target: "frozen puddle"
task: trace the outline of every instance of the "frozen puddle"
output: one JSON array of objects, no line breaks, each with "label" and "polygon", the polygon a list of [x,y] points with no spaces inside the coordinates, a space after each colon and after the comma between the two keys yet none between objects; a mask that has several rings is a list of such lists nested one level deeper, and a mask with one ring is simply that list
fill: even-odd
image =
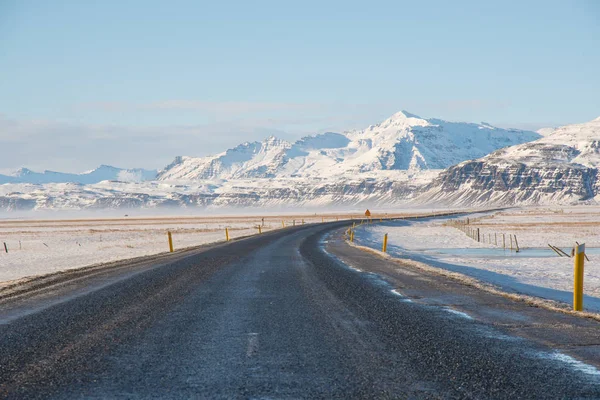
[{"label": "frozen puddle", "polygon": [[[497,248],[436,248],[424,250],[427,253],[434,253],[446,255],[471,257],[476,258],[480,257],[501,258],[537,258],[558,257],[556,253],[549,248],[524,248],[517,252],[509,249]],[[600,248],[586,248],[586,254],[591,255],[600,255]],[[570,253],[570,249],[561,249],[568,254]]]}]

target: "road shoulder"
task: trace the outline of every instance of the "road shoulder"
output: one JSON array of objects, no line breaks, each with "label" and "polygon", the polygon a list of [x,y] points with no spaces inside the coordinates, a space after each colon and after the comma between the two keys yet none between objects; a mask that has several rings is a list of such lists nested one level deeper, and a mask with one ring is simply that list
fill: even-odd
[{"label": "road shoulder", "polygon": [[563,355],[600,368],[600,322],[595,320],[544,308],[526,301],[521,301],[482,289],[468,283],[435,272],[435,267],[425,270],[417,267],[409,261],[385,258],[373,252],[364,251],[345,242],[337,232],[330,236],[324,249],[342,262],[359,273],[376,274],[393,286],[395,292],[407,301],[422,305],[442,308],[459,316],[480,322],[483,330],[489,328],[488,335],[497,335],[499,340],[531,340],[555,350],[558,358]]}]

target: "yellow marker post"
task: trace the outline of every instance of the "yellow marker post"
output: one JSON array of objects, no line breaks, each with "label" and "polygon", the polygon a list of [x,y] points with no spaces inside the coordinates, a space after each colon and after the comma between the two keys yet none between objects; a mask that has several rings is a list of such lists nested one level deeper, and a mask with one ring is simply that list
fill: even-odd
[{"label": "yellow marker post", "polygon": [[305,223],[304,219],[302,219],[302,225],[306,224]]},{"label": "yellow marker post", "polygon": [[258,233],[261,234],[262,234],[262,229],[260,225],[258,225]]},{"label": "yellow marker post", "polygon": [[354,230],[351,230],[350,235],[350,241],[353,242],[354,240]]},{"label": "yellow marker post", "polygon": [[583,284],[584,272],[585,250],[585,244],[575,246],[574,276],[574,286],[573,309],[576,311],[583,311]]},{"label": "yellow marker post", "polygon": [[387,232],[384,236],[383,243],[382,252],[386,253],[387,249],[388,236]]},{"label": "yellow marker post", "polygon": [[230,239],[229,235],[228,228],[225,228],[226,241],[230,241]]},{"label": "yellow marker post", "polygon": [[170,252],[174,252],[172,236],[171,232],[169,230],[168,235],[168,239]]},{"label": "yellow marker post", "polygon": [[282,228],[285,228],[285,223],[282,219]]}]

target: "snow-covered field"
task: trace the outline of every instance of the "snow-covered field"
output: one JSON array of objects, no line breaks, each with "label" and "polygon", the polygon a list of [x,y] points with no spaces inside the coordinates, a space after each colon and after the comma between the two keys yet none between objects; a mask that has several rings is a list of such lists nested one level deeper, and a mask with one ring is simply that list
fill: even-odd
[{"label": "snow-covered field", "polygon": [[[234,238],[258,233],[257,226],[262,223],[261,216],[174,217],[170,217],[61,219],[0,219],[0,282],[81,267],[128,258],[156,254],[168,251],[167,230],[172,232],[175,249],[225,240],[225,227],[229,229],[230,237]],[[263,232],[282,228],[282,220],[288,226],[295,224],[321,222],[323,217],[314,215],[270,215],[265,217]],[[324,215],[325,221],[347,216]],[[8,253],[4,252],[4,242],[8,248]]]},{"label": "snow-covered field", "polygon": [[[374,225],[363,225],[357,228],[355,240],[357,244],[381,250],[384,233],[388,233],[388,253],[398,258],[407,258],[470,276],[500,286],[506,290],[568,303],[572,303],[573,275],[573,259],[556,255],[547,248],[548,243],[560,247],[568,253],[576,241],[586,244],[590,261],[586,262],[584,284],[584,309],[600,312],[600,207],[581,206],[560,208],[536,208],[513,210],[480,216],[471,222],[471,227],[480,229],[481,237],[485,236],[487,243],[478,243],[456,228],[445,224],[448,220],[432,219],[420,222],[400,221]],[[508,242],[510,234],[516,235],[522,252],[518,254],[502,249],[502,232]]]}]

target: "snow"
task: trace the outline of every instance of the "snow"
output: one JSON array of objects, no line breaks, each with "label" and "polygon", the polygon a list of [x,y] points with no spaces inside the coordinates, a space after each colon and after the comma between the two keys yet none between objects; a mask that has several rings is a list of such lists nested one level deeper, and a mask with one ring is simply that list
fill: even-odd
[{"label": "snow", "polygon": [[132,181],[136,182],[150,180],[154,179],[157,174],[157,170],[146,170],[138,168],[130,169],[123,169],[105,165],[102,165],[97,168],[80,174],[65,173],[45,170],[42,174],[26,168],[21,168],[10,175],[0,175],[0,184],[9,183],[29,183],[33,184],[54,183],[70,183],[91,184],[100,182],[106,180],[111,180]]},{"label": "snow", "polygon": [[498,151],[484,158],[492,160],[499,159],[505,159],[512,163],[517,162],[527,165],[578,164],[586,167],[595,168],[600,167],[600,120],[597,119],[586,123],[567,125],[549,131],[544,130],[544,137],[532,142],[518,145]]},{"label": "snow", "polygon": [[[388,232],[388,253],[394,257],[405,258],[470,276],[482,281],[496,285],[508,291],[535,296],[572,304],[573,259],[557,256],[550,252],[548,257],[518,257],[509,251],[506,257],[501,249],[482,255],[462,254],[461,249],[482,249],[499,248],[492,244],[476,242],[454,227],[444,225],[445,220],[433,219],[421,222],[402,221],[372,225],[362,225],[356,230],[355,240],[357,244],[380,250],[384,234]],[[600,247],[600,207],[581,207],[566,208],[538,208],[514,210],[484,216],[470,224],[474,228],[479,228],[487,243],[489,234],[499,233],[512,234],[516,234],[521,248],[534,248],[547,249],[548,242],[568,252],[575,242],[586,243],[587,249]],[[600,271],[597,266],[600,255],[589,254],[591,261],[586,263],[584,286],[584,309],[600,313]]]},{"label": "snow", "polygon": [[308,136],[291,143],[271,137],[262,142],[246,143],[214,156],[204,157],[177,157],[174,162],[159,173],[158,180],[183,180],[307,177],[321,178],[346,177],[359,173],[386,170],[401,170],[416,173],[423,170],[442,169],[462,161],[483,156],[502,147],[537,139],[539,135],[533,132],[500,129],[487,125],[449,122],[438,119],[424,119],[402,110],[379,124],[370,126],[363,130]]},{"label": "snow", "polygon": [[580,361],[559,351],[555,351],[550,353],[546,352],[539,352],[539,358],[550,359],[554,361],[558,361],[566,365],[570,368],[577,371],[593,376],[598,377],[600,376],[600,371],[594,366]]},{"label": "snow", "polygon": [[539,140],[501,149],[479,159],[463,162],[442,172],[413,202],[466,207],[480,205],[494,206],[509,205],[551,205],[585,203],[597,205],[600,200],[600,182],[597,178],[600,166],[600,121],[591,121],[586,123],[570,125],[557,128]]},{"label": "snow", "polygon": [[[261,216],[236,216],[192,217],[187,216],[130,218],[93,218],[60,220],[54,219],[34,220],[22,219],[0,220],[0,283],[17,279],[119,260],[168,252],[167,231],[172,231],[175,250],[202,244],[224,241],[226,226],[232,239],[257,234],[257,225],[261,223]],[[286,226],[291,226],[294,220],[300,225],[303,218],[306,223],[321,222],[321,217],[312,215],[291,215],[266,215],[264,232],[282,227],[281,221],[285,220]],[[5,254],[3,243],[7,244],[9,252]],[[333,216],[327,214],[326,219],[332,220]]]},{"label": "snow", "polygon": [[223,208],[244,207],[280,209],[287,207],[304,208],[321,208],[325,205],[351,207],[364,202],[380,203],[389,207],[406,199],[396,194],[403,189],[408,197],[414,192],[414,188],[430,182],[440,171],[432,170],[413,175],[405,171],[378,171],[359,174],[344,178],[329,179],[325,178],[288,178],[274,179],[254,178],[230,180],[172,181],[125,182],[117,181],[105,181],[95,184],[85,185],[69,183],[27,184],[8,184],[0,185],[0,210],[25,210],[92,209],[111,208],[115,209],[183,207],[190,208]]}]

